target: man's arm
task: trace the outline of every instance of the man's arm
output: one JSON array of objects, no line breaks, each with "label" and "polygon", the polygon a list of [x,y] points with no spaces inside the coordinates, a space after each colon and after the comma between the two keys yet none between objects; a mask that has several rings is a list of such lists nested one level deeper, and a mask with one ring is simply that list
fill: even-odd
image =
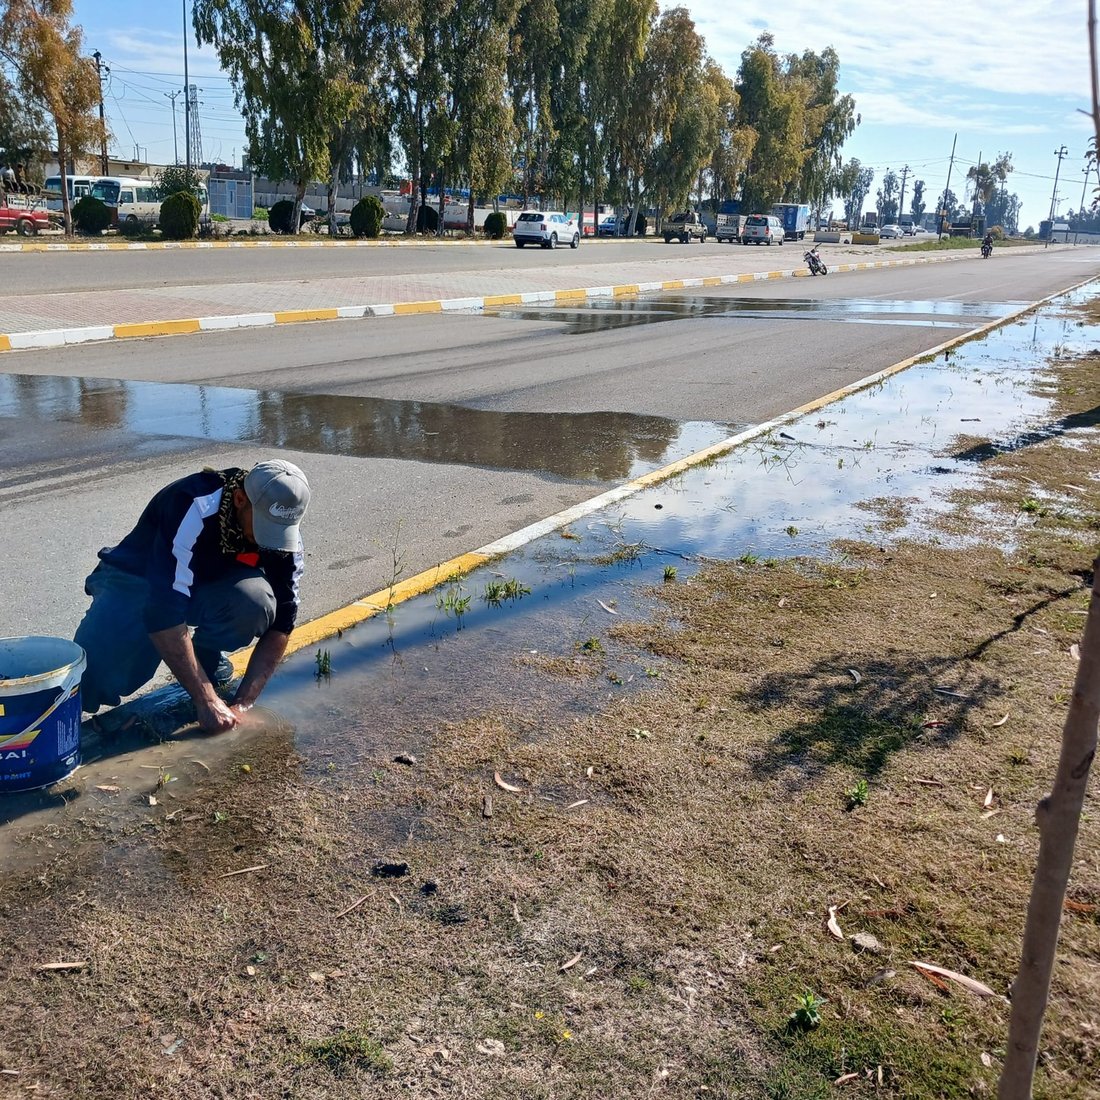
[{"label": "man's arm", "polygon": [[238,714],[252,707],[266,684],[285,654],[289,639],[289,634],[271,627],[259,639],[251,655],[247,669],[234,697],[232,707]]},{"label": "man's arm", "polygon": [[218,695],[214,686],[209,680],[196,659],[188,630],[185,624],[150,633],[149,637],[164,662],[195,703],[199,725],[212,733],[230,729],[237,725],[240,719]]}]

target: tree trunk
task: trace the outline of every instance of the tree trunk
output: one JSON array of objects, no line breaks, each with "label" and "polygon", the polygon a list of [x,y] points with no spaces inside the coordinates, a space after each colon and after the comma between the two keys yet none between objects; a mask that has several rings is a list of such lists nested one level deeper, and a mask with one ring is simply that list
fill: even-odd
[{"label": "tree trunk", "polygon": [[467,207],[467,218],[466,220],[467,232],[472,236],[475,230],[474,221],[475,199],[474,190],[471,182],[469,197]]},{"label": "tree trunk", "polygon": [[334,163],[328,185],[327,196],[329,233],[330,239],[337,236],[336,214],[336,202],[339,184],[338,176],[339,170]]},{"label": "tree trunk", "polygon": [[445,216],[445,175],[443,166],[441,162],[438,178],[439,195],[438,214],[438,223],[436,232],[436,236],[441,237],[444,235]]},{"label": "tree trunk", "polygon": [[1062,911],[1091,764],[1095,756],[1100,715],[1100,558],[1093,562],[1092,597],[1084,631],[1074,689],[1064,727],[1060,757],[1052,793],[1037,805],[1036,819],[1040,834],[1040,848],[1027,914],[1019,972],[1012,988],[1012,1007],[1006,1056],[998,1090],[998,1100],[1030,1100],[1042,1023],[1048,997]]},{"label": "tree trunk", "polygon": [[68,184],[68,176],[66,166],[65,143],[63,129],[58,125],[57,129],[59,160],[60,182],[62,201],[62,214],[64,230],[66,235],[71,235],[73,231],[72,215]]},{"label": "tree trunk", "polygon": [[290,225],[290,233],[296,235],[300,232],[301,224],[301,210],[308,181],[300,177],[296,182],[296,189]]}]

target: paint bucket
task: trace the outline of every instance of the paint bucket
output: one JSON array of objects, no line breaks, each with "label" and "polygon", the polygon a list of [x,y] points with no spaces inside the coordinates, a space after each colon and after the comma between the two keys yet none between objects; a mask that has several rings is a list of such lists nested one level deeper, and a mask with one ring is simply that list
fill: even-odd
[{"label": "paint bucket", "polygon": [[86,661],[85,650],[71,641],[50,637],[0,638],[0,793],[31,790],[49,785],[71,774],[80,763],[81,702],[80,684]]}]

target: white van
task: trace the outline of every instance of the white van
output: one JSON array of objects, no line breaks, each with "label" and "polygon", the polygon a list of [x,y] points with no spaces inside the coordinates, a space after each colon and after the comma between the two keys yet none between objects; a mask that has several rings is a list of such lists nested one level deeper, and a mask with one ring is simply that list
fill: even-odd
[{"label": "white van", "polygon": [[145,223],[154,225],[158,222],[161,202],[153,180],[122,177],[100,177],[93,186],[90,193],[110,207],[117,210],[117,225]]},{"label": "white van", "polygon": [[[71,205],[84,196],[90,193],[98,177],[81,175],[68,175],[67,180],[67,188]],[[44,182],[44,189],[46,193],[47,209],[58,212],[62,211],[61,184],[61,177],[58,175],[46,178]]]}]

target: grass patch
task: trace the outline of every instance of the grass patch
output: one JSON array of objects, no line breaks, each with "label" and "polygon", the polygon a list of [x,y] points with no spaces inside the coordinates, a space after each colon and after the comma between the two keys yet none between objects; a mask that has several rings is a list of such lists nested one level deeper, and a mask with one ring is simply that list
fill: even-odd
[{"label": "grass patch", "polygon": [[[1091,472],[1100,465],[1098,434],[1065,428],[985,460],[983,488],[958,496],[950,523],[975,539],[965,550],[913,540],[887,546],[844,543],[840,559],[712,562],[685,583],[654,585],[661,610],[652,620],[616,623],[601,641],[580,623],[564,658],[518,657],[555,693],[566,677],[603,677],[607,653],[635,652],[645,692],[601,692],[598,709],[555,709],[525,698],[427,730],[416,767],[366,759],[334,776],[297,755],[288,735],[206,774],[183,795],[170,783],[140,820],[94,817],[85,797],[41,833],[48,859],[0,880],[6,963],[0,984],[7,1017],[0,1062],[51,1095],[79,1100],[160,1093],[187,1100],[268,1096],[381,1100],[397,1094],[514,1100],[628,1100],[655,1092],[674,1100],[857,1097],[921,1100],[992,1095],[1007,1030],[1008,1003],[933,984],[908,963],[916,958],[964,972],[1006,994],[1016,967],[1037,840],[1032,813],[1054,772],[1100,516]],[[1100,847],[1092,795],[1078,845],[1048,1015],[1035,1094],[1039,1100],[1089,1100],[1100,1074],[1095,1005],[1100,984]],[[1052,369],[1059,418],[1085,417],[1094,403],[1093,363],[1060,360]],[[1011,554],[993,548],[989,524],[1017,533]],[[42,962],[79,959],[86,965],[70,972],[40,971]],[[401,877],[371,874],[378,861],[409,866]],[[498,670],[486,652],[476,674],[491,680]],[[811,993],[814,1021],[792,1023]],[[845,939],[827,931],[830,908]]]}]

